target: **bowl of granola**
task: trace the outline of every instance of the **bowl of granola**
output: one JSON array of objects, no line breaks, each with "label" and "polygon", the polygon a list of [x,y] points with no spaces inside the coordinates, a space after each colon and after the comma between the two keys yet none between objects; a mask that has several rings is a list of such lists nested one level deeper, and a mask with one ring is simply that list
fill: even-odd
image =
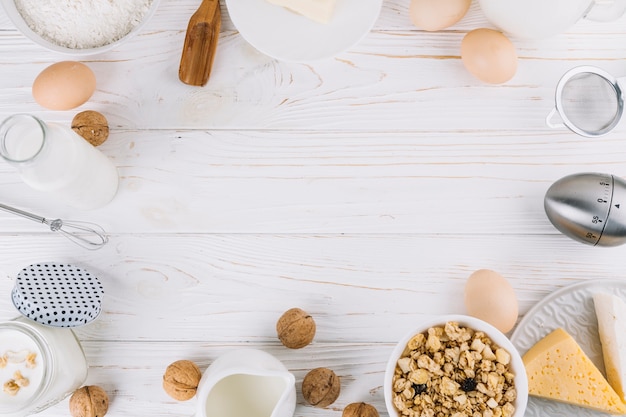
[{"label": "bowl of granola", "polygon": [[392,352],[385,371],[384,390],[385,404],[390,417],[448,416],[453,417],[523,417],[528,399],[528,384],[525,369],[520,354],[504,334],[489,324],[473,317],[461,315],[437,316],[425,321],[405,335]]}]

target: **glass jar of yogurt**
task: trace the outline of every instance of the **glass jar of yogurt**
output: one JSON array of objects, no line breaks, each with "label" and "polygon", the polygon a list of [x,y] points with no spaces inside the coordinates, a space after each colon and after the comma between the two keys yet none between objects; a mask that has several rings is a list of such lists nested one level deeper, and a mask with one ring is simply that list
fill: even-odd
[{"label": "glass jar of yogurt", "polygon": [[14,320],[0,323],[0,383],[2,387],[0,394],[0,415],[6,417],[21,417],[36,413],[57,403],[65,398],[84,383],[87,377],[88,365],[80,343],[71,329],[46,327],[21,317]]}]

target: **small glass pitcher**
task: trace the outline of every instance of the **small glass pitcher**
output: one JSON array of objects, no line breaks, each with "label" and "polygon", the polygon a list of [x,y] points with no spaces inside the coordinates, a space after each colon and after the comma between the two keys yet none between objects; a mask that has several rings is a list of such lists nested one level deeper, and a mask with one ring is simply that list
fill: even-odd
[{"label": "small glass pitcher", "polygon": [[8,117],[0,126],[0,156],[10,164],[17,168],[23,181],[34,189],[46,192],[71,206],[80,209],[94,209],[103,206],[112,200],[117,191],[119,178],[116,167],[106,156],[68,127],[51,123],[46,123],[34,116],[27,114],[19,114]]}]

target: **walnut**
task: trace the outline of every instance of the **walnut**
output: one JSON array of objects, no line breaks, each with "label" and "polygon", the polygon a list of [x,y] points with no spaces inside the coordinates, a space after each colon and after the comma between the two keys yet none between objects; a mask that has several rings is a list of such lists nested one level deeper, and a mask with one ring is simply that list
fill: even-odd
[{"label": "walnut", "polygon": [[304,311],[298,308],[293,308],[286,311],[279,319],[276,325],[276,329],[278,337],[283,345],[289,348],[294,349],[302,348],[311,343],[315,335],[316,329],[316,325],[314,319]]},{"label": "walnut", "polygon": [[16,382],[15,380],[11,379],[3,384],[3,391],[7,394],[11,396],[16,396],[20,389],[20,387]]},{"label": "walnut", "polygon": [[107,393],[101,388],[93,385],[91,386],[85,386],[76,390],[72,395],[69,402],[70,412],[73,417],[102,417],[107,413],[108,409],[109,401]]},{"label": "walnut", "polygon": [[29,352],[31,353],[28,353],[25,360],[26,364],[26,367],[29,369],[33,369],[36,367],[37,363],[37,353],[33,352]]},{"label": "walnut", "polygon": [[27,387],[30,383],[29,379],[23,376],[21,372],[21,371],[18,370],[14,372],[13,378],[15,382],[18,386],[22,388]]},{"label": "walnut", "polygon": [[302,383],[302,393],[305,400],[311,405],[322,408],[332,404],[338,397],[340,393],[340,379],[333,371],[327,368],[315,368],[306,374]]},{"label": "walnut", "polygon": [[379,417],[379,413],[375,407],[369,404],[362,402],[358,403],[352,403],[346,406],[342,414],[342,417]]},{"label": "walnut", "polygon": [[108,138],[109,130],[107,119],[101,113],[94,111],[88,110],[79,113],[74,116],[71,124],[71,128],[82,137],[94,146],[97,146],[101,144]]},{"label": "walnut", "polygon": [[167,394],[179,401],[185,401],[190,399],[195,395],[201,376],[201,371],[195,363],[187,360],[179,360],[169,365],[166,369],[163,379],[163,387]]}]

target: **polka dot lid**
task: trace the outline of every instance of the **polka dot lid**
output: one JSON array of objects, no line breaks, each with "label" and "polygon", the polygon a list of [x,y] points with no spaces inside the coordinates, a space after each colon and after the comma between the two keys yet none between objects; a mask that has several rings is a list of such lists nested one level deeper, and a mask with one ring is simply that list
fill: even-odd
[{"label": "polka dot lid", "polygon": [[41,324],[56,327],[75,327],[90,323],[100,314],[103,294],[103,288],[97,277],[82,269],[68,264],[43,263],[31,265],[23,269],[18,275],[12,293],[12,302],[22,315]]}]

